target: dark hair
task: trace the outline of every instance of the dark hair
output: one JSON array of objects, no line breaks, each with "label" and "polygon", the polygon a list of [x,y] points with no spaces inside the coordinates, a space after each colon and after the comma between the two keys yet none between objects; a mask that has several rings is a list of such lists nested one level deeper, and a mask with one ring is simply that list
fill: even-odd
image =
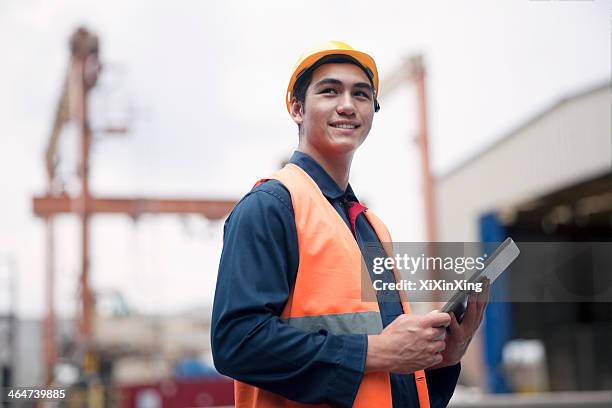
[{"label": "dark hair", "polygon": [[[373,80],[373,75],[371,71],[365,67],[352,57],[346,55],[336,54],[332,54],[324,57],[298,75],[297,79],[294,85],[292,94],[295,99],[302,105],[302,109],[305,109],[305,102],[306,92],[312,80],[312,73],[321,65],[329,63],[349,63],[355,65],[364,71],[374,89]],[[381,108],[376,98],[374,101],[375,113]]]}]

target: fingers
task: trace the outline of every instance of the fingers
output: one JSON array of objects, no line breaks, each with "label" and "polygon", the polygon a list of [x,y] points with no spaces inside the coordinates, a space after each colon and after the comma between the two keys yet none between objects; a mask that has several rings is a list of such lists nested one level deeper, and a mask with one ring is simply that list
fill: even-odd
[{"label": "fingers", "polygon": [[477,315],[478,311],[476,301],[477,299],[475,294],[469,294],[468,300],[467,307],[462,320],[461,325],[467,327],[472,327],[477,321],[478,316]]},{"label": "fingers", "polygon": [[489,280],[485,278],[483,281],[483,291],[478,294],[477,301],[477,315],[478,317],[476,321],[480,324],[482,320],[486,306],[488,302],[489,294],[490,284]]},{"label": "fingers", "polygon": [[446,343],[443,341],[433,341],[428,345],[427,350],[428,352],[433,354],[440,353],[444,351],[446,347]]},{"label": "fingers", "polygon": [[[482,291],[478,293],[473,293],[469,295],[467,307],[462,321],[460,325],[464,327],[469,331],[475,331],[479,326],[482,321],[485,309],[488,302],[490,284],[488,279],[484,279],[483,282]],[[451,324],[453,319],[456,321],[456,315],[451,319]],[[451,331],[454,327],[451,325]],[[453,329],[457,330],[458,326]]]},{"label": "fingers", "polygon": [[450,316],[446,313],[440,312],[435,310],[423,316],[422,323],[424,327],[432,327],[436,328],[441,327],[447,327],[450,323]]},{"label": "fingers", "polygon": [[428,348],[430,354],[429,361],[430,359],[429,367],[435,366],[443,361],[443,357],[442,353],[446,347],[446,343],[443,341],[437,341],[431,343]]},{"label": "fingers", "polygon": [[459,324],[455,315],[452,311],[449,313],[451,318],[450,327],[449,325],[451,333],[457,333],[460,329]]},{"label": "fingers", "polygon": [[438,341],[442,341],[445,339],[446,333],[446,328],[444,327],[440,327],[436,328],[431,328],[427,329],[427,333],[426,338],[428,340]]}]

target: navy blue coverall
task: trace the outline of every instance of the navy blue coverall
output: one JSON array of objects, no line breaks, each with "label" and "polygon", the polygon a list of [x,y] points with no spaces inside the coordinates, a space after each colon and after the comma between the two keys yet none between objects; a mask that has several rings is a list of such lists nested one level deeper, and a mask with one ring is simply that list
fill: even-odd
[{"label": "navy blue coverall", "polygon": [[[307,333],[286,324],[280,317],[295,281],[299,260],[297,236],[294,214],[289,191],[278,181],[270,180],[255,188],[241,199],[226,221],[224,229],[224,244],[220,262],[212,318],[211,340],[215,365],[219,372],[235,379],[302,403],[324,403],[340,407],[351,407],[364,372],[367,349],[367,334],[348,334],[334,335],[325,332]],[[344,192],[315,160],[304,153],[296,151],[290,160],[309,174],[332,205],[351,229],[347,213],[347,202],[357,201],[350,184]],[[460,364],[449,367],[426,371],[431,407],[445,407],[452,396],[460,371]],[[393,407],[419,407],[414,376],[391,374]],[[354,234],[368,266],[374,265],[367,260],[373,253],[364,249],[364,243],[378,242],[378,238],[364,215],[360,214],[356,219]],[[393,299],[378,300],[384,328],[403,312],[396,292]],[[393,272],[388,270],[375,278],[393,282]]]}]

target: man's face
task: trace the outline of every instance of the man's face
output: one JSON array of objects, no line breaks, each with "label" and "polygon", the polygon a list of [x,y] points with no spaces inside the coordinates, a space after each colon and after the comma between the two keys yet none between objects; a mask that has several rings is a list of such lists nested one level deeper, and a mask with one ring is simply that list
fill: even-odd
[{"label": "man's face", "polygon": [[294,102],[292,112],[293,120],[302,126],[301,143],[306,143],[323,155],[332,156],[351,154],[361,145],[366,138],[371,128],[374,111],[373,93],[370,82],[364,71],[354,64],[346,63],[330,63],[321,65],[313,72],[311,82],[306,92],[305,105],[302,110],[299,103]]}]

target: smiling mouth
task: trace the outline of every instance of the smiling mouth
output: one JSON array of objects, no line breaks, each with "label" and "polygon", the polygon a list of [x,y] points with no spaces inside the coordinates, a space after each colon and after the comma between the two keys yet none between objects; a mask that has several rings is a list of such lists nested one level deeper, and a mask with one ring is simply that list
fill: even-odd
[{"label": "smiling mouth", "polygon": [[331,124],[332,127],[342,129],[355,129],[359,127],[359,125],[343,124]]}]

